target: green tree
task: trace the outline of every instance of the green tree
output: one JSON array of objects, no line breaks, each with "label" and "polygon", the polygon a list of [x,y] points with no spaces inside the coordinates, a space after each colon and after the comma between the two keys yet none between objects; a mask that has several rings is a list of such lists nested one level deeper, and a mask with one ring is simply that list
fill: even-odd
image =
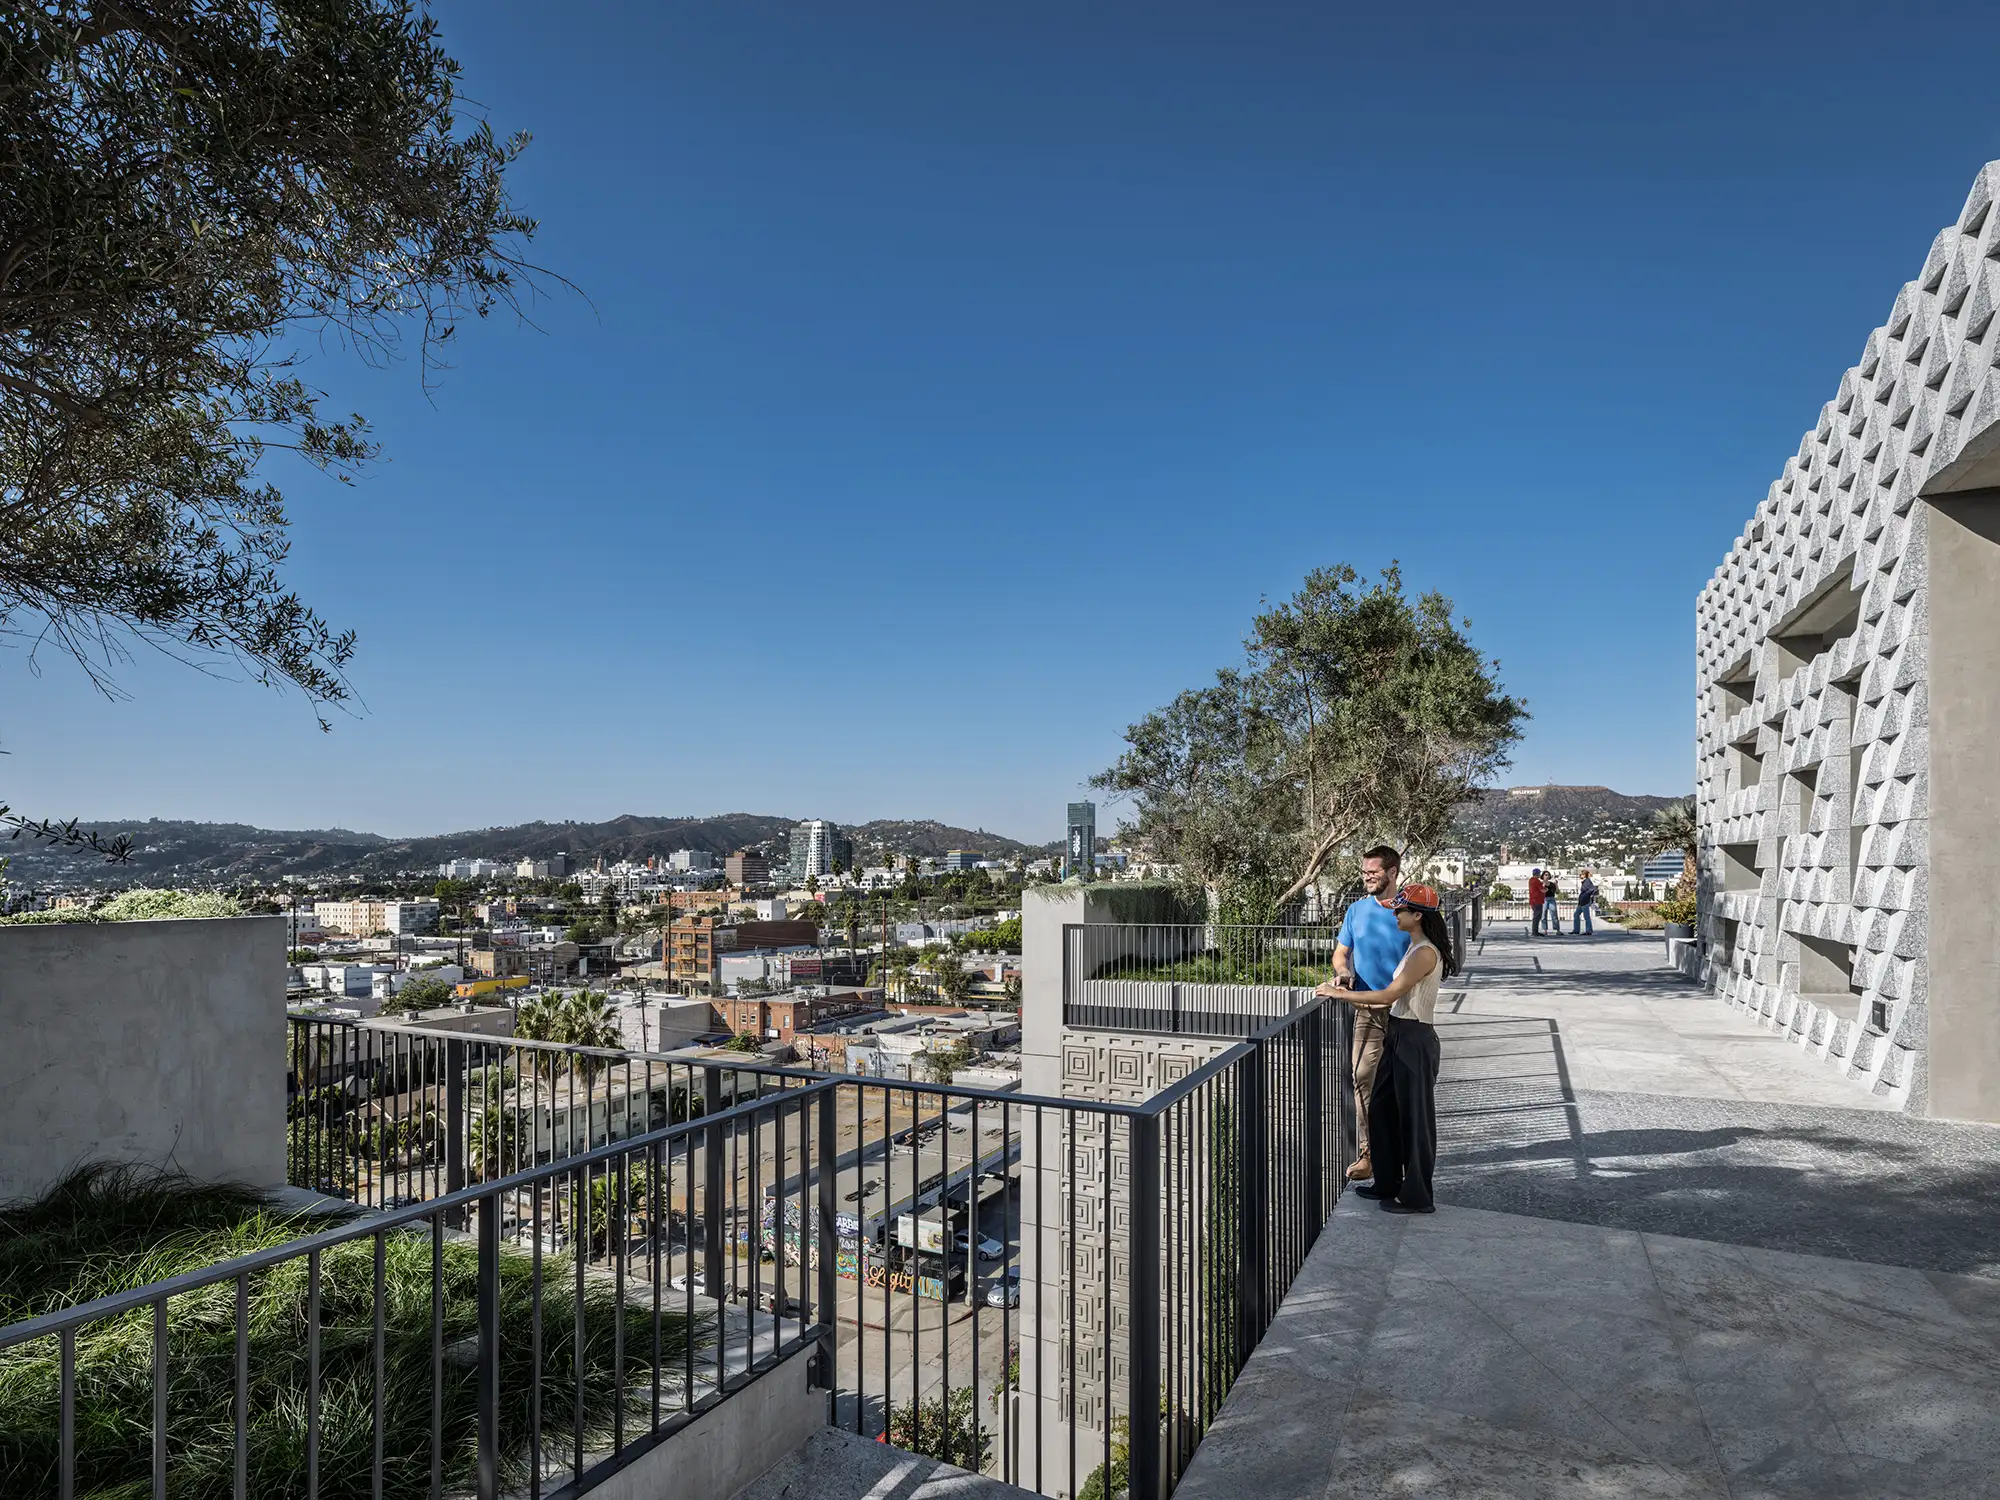
[{"label": "green tree", "polygon": [[758,1054],[762,1050],[758,1039],[748,1034],[736,1034],[723,1044],[723,1049],[748,1054]]},{"label": "green tree", "polygon": [[887,1433],[890,1444],[974,1472],[980,1472],[992,1456],[993,1434],[980,1424],[971,1386],[953,1387],[946,1396],[892,1408]]},{"label": "green tree", "polygon": [[470,1120],[467,1135],[468,1167],[476,1180],[489,1180],[521,1169],[530,1163],[523,1160],[525,1125],[523,1111],[509,1099],[510,1076],[501,1070],[494,1070],[485,1081]]},{"label": "green tree", "polygon": [[1007,1008],[1018,1012],[1021,1008],[1022,996],[1022,981],[1019,973],[1008,973],[1002,981],[1003,995],[1003,1002]]},{"label": "green tree", "polygon": [[607,994],[587,989],[568,994],[562,1002],[562,1040],[572,1046],[620,1051],[625,1044]]},{"label": "green tree", "polygon": [[966,1043],[962,1041],[946,1046],[929,1049],[924,1055],[924,1063],[930,1083],[949,1084],[957,1071],[974,1065],[978,1057],[976,1050]]},{"label": "green tree", "polygon": [[927,963],[936,992],[941,1000],[949,1004],[962,1004],[969,994],[972,984],[972,976],[957,953],[947,948],[941,948],[929,956]]},{"label": "green tree", "polygon": [[618,923],[619,900],[615,886],[607,884],[600,896],[599,909],[604,929],[610,932],[616,932]]},{"label": "green tree", "polygon": [[421,1011],[434,1010],[456,1002],[456,986],[434,975],[420,974],[410,979],[395,995],[396,1004],[403,1009]]},{"label": "green tree", "polygon": [[[134,638],[189,660],[235,659],[253,682],[299,689],[314,706],[346,702],[354,635],[331,627],[281,580],[289,544],[286,503],[261,461],[281,449],[346,480],[376,456],[360,416],[333,417],[297,372],[304,347],[344,343],[372,362],[393,354],[414,328],[428,379],[461,318],[513,304],[528,272],[520,252],[536,226],[510,206],[502,177],[524,144],[460,118],[457,69],[429,17],[403,0],[177,0],[40,0],[0,8],[0,102],[7,144],[0,161],[0,636],[65,650],[107,691]],[[0,809],[0,823],[115,852],[72,824],[37,823]]]},{"label": "green tree", "polygon": [[1091,784],[1134,799],[1136,835],[1191,884],[1216,890],[1243,917],[1281,908],[1366,843],[1386,838],[1420,859],[1445,839],[1455,810],[1504,765],[1527,710],[1499,688],[1496,665],[1477,653],[1448,599],[1434,591],[1411,600],[1394,564],[1370,585],[1350,566],[1312,571],[1296,595],[1254,618],[1244,669],[1223,669],[1209,687],[1189,690],[1127,730],[1127,751]]}]

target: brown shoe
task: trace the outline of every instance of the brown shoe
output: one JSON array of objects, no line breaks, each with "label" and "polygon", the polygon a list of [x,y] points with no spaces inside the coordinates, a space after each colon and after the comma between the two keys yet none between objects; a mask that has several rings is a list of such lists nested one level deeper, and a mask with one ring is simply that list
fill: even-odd
[{"label": "brown shoe", "polygon": [[1345,1175],[1348,1181],[1357,1182],[1369,1180],[1373,1177],[1372,1163],[1368,1157],[1364,1156],[1359,1158],[1346,1169]]}]

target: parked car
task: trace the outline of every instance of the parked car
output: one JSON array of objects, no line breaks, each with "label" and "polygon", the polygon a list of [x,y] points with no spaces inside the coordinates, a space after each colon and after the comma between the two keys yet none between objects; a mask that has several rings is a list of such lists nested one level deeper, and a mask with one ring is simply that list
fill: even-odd
[{"label": "parked car", "polygon": [[[989,1237],[982,1236],[978,1241],[977,1250],[978,1258],[982,1260],[995,1260],[1004,1257],[1006,1250],[1002,1243]],[[970,1234],[962,1230],[954,1238],[953,1244],[956,1252],[962,1256],[971,1246]]]},{"label": "parked car", "polygon": [[989,1286],[986,1297],[987,1306],[1014,1308],[1021,1306],[1020,1267],[1009,1267],[1001,1277],[995,1279]]}]

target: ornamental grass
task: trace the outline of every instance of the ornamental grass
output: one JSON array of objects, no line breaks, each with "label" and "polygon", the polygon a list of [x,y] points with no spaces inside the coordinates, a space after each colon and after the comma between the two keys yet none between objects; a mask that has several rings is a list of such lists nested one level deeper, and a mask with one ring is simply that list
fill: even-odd
[{"label": "ornamental grass", "polygon": [[[0,1212],[0,1324],[11,1323],[277,1246],[330,1227],[326,1215],[289,1213],[263,1194],[110,1168],[82,1171],[30,1206]],[[477,1461],[477,1248],[446,1238],[440,1277],[433,1277],[433,1235],[428,1223],[383,1235],[383,1495],[428,1496],[433,1459],[433,1395],[442,1409],[436,1449],[446,1493],[472,1485]],[[236,1285],[233,1279],[172,1298],[167,1308],[169,1493],[176,1500],[231,1496],[234,1484]],[[371,1235],[321,1253],[318,1493],[327,1500],[373,1494],[376,1241]],[[248,1493],[277,1500],[307,1495],[309,1270],[303,1255],[248,1277]],[[100,1500],[136,1500],[151,1494],[154,1322],[150,1306],[81,1327],[76,1338],[76,1494]],[[553,1254],[542,1261],[541,1440],[546,1464],[568,1458],[580,1393],[586,1454],[610,1445],[618,1400],[617,1289],[608,1276],[586,1270],[580,1301],[574,1260]],[[0,1496],[55,1495],[60,1454],[59,1341],[52,1336],[0,1352]],[[500,1455],[507,1484],[525,1484],[531,1456],[534,1268],[531,1253],[503,1246],[500,1265]],[[627,1297],[623,1313],[624,1430],[628,1437],[650,1426],[655,1368],[650,1290],[643,1303]],[[707,1342],[710,1327],[674,1309],[659,1317],[661,1400],[680,1400],[679,1373],[691,1345]],[[433,1297],[442,1292],[443,1379],[434,1378]]]}]

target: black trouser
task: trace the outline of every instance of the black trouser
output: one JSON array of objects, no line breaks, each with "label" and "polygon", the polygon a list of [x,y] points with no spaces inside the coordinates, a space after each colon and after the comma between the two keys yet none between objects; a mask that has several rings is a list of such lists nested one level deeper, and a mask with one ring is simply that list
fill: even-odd
[{"label": "black trouser", "polygon": [[1437,1032],[1431,1024],[1389,1015],[1384,1048],[1369,1101],[1367,1126],[1375,1185],[1385,1197],[1398,1198],[1406,1207],[1423,1208],[1431,1204],[1437,1141],[1435,1109],[1435,1086],[1441,1062]]}]

